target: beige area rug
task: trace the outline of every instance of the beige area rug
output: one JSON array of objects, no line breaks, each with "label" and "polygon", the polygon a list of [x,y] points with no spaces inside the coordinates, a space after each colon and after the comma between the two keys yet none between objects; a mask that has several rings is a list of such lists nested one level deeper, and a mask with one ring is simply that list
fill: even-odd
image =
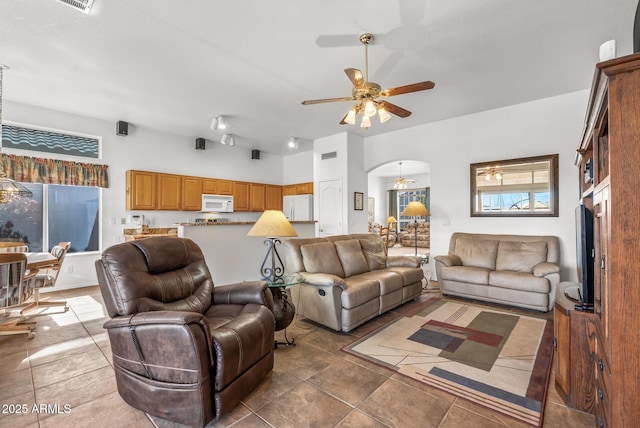
[{"label": "beige area rug", "polygon": [[391,369],[401,374],[443,390],[534,426],[541,426],[553,351],[553,321],[519,314],[491,307],[434,297],[420,305],[411,307],[399,318],[382,328],[346,347],[344,351]]}]

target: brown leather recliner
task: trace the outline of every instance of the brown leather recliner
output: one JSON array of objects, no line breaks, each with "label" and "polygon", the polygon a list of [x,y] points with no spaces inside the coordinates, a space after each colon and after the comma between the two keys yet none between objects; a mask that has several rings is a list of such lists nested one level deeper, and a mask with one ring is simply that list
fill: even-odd
[{"label": "brown leather recliner", "polygon": [[273,298],[265,282],[247,282],[215,287],[200,248],[190,239],[170,237],[154,237],[123,243],[107,248],[96,262],[98,280],[108,313],[112,319],[103,324],[109,335],[118,390],[123,399],[132,406],[154,416],[191,426],[203,426],[230,410],[257,385],[274,366],[274,333]]}]

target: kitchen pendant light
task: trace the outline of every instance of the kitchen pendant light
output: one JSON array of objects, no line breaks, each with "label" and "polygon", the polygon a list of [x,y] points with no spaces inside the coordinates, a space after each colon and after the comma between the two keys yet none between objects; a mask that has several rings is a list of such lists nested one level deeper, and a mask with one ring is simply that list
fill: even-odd
[{"label": "kitchen pendant light", "polygon": [[2,155],[2,89],[3,73],[4,69],[8,69],[8,66],[0,64],[0,203],[6,203],[15,197],[32,197],[33,195],[31,191],[27,189],[24,185],[7,177],[6,176],[4,171]]}]

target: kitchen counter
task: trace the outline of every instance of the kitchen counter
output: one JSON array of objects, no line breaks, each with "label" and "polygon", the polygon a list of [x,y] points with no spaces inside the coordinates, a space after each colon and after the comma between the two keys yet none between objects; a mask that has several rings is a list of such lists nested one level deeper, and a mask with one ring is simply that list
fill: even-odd
[{"label": "kitchen counter", "polygon": [[[224,222],[208,224],[204,223],[190,223],[178,225],[178,236],[192,239],[200,246],[216,286],[240,282],[260,277],[260,267],[265,257],[268,248],[264,245],[265,237],[250,237],[246,235],[254,225],[256,221],[247,221],[245,222]],[[307,238],[315,237],[317,221],[293,221],[291,222],[299,237]],[[225,227],[202,227],[204,226],[227,226]]]}]

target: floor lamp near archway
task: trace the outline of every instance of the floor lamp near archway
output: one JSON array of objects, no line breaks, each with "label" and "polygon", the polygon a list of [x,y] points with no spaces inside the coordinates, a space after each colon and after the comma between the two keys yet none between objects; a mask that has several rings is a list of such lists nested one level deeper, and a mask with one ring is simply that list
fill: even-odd
[{"label": "floor lamp near archway", "polygon": [[414,240],[415,250],[415,254],[417,257],[418,239],[418,228],[417,217],[427,216],[431,215],[427,208],[419,201],[413,201],[409,203],[401,214],[401,216],[413,216],[414,220],[414,231],[415,235]]}]

